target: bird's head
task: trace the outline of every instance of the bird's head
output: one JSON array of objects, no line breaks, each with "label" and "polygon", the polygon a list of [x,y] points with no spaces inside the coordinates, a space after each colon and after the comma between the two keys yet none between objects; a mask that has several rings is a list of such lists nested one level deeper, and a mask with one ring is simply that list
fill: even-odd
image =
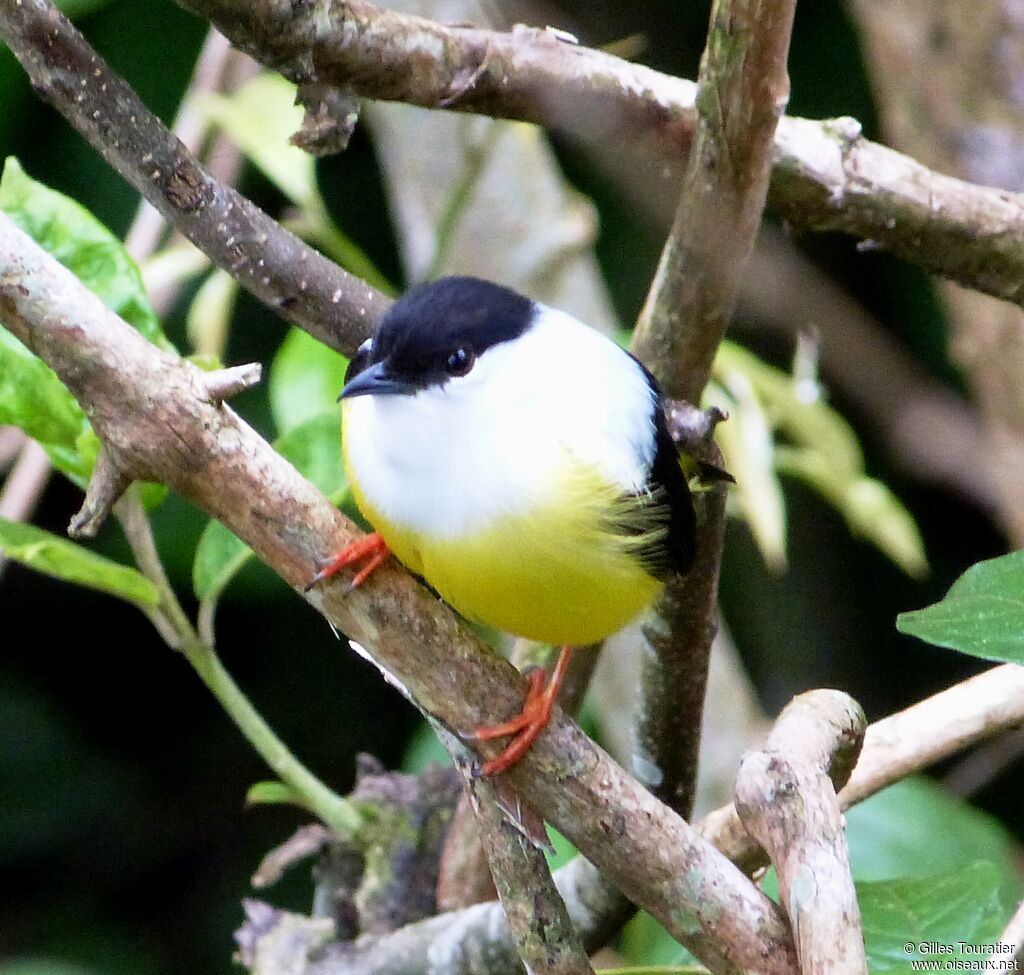
[{"label": "bird's head", "polygon": [[414,288],[390,308],[373,335],[360,348],[351,361],[338,400],[361,396],[410,396],[442,390],[449,393],[480,378],[488,362],[496,358],[491,351],[517,339],[530,327],[537,306],[525,297],[499,285],[469,277],[449,277]]}]

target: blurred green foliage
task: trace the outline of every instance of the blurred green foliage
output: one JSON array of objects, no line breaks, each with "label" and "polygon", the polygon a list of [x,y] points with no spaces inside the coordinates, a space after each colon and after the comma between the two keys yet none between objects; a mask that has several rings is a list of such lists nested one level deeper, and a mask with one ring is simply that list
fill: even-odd
[{"label": "blurred green foliage", "polygon": [[[230,931],[241,921],[238,903],[260,856],[305,818],[288,807],[243,810],[266,771],[185,666],[161,644],[137,610],[79,588],[61,587],[11,564],[0,581],[0,895],[0,975],[69,975],[232,971]],[[746,490],[737,495],[747,521],[730,526],[722,594],[723,610],[769,709],[811,685],[842,685],[878,717],[968,672],[968,662],[898,636],[891,624],[898,610],[934,602],[966,565],[999,552],[1001,541],[982,516],[951,496],[894,477],[855,412],[806,394],[788,372],[789,351],[750,333],[738,328],[776,368],[733,345],[718,366],[717,393],[735,416],[723,429],[731,465]],[[294,750],[340,791],[351,785],[354,752],[364,748],[395,767],[413,739],[420,759],[435,748],[408,707],[228,532],[172,497],[153,516],[158,544],[178,592],[218,606],[218,636],[225,662]],[[990,936],[1020,884],[1010,856],[1024,821],[1008,774],[981,797],[1002,822],[919,780],[894,787],[850,813],[850,846],[877,971],[896,970],[904,915],[926,941]],[[0,188],[0,202],[153,342],[170,347],[115,236],[127,229],[138,201],[122,182],[65,124],[33,97],[15,61],[0,48],[0,158],[14,154],[54,195],[9,161]],[[176,271],[191,284],[163,324],[172,346],[232,362],[270,361],[269,381],[235,405],[336,503],[347,500],[333,405],[346,362],[277,319],[200,262]],[[250,161],[241,188],[352,270],[389,289],[398,263],[371,147],[360,130],[345,156],[318,165],[280,141],[295,126],[288,85],[261,75],[234,101],[209,97],[203,111],[241,143]],[[65,4],[91,40],[168,121],[190,74],[205,29],[169,1],[80,0]],[[858,254],[850,240],[818,237],[801,242],[808,253],[890,327],[938,377],[957,381],[945,355],[945,330],[926,277],[879,254]],[[816,116],[854,114],[872,131],[875,119],[856,41],[838,2],[800,5],[791,63],[794,112]],[[27,419],[59,468],[80,483],[95,460],[96,442],[81,411],[54,375],[0,329],[0,423]],[[563,4],[566,17],[590,44],[639,33],[647,39],[646,62],[693,77],[706,26],[707,4],[598,2]],[[561,159],[572,179],[597,202],[603,220],[598,252],[623,320],[632,320],[651,276],[661,242],[583,157],[562,146]],[[88,572],[143,604],[151,596],[131,574],[124,540],[108,525],[92,555],[64,540],[0,523],[9,556],[68,578],[89,558]],[[903,617],[905,631],[973,653],[986,634],[953,632],[962,601],[1014,582],[981,565],[933,609]],[[679,948],[642,917],[626,933],[622,951],[633,964],[679,963]],[[50,487],[36,521],[60,536],[81,494],[60,479]],[[281,905],[307,909],[310,884],[295,872],[274,895]],[[926,551],[931,577],[909,578],[893,562],[919,577]],[[254,798],[281,796],[264,784]],[[559,858],[573,853],[558,839]]]}]

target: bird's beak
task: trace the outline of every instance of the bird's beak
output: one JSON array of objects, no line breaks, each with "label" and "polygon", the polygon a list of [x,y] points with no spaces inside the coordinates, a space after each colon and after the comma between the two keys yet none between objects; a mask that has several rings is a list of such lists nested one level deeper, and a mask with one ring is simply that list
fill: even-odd
[{"label": "bird's beak", "polygon": [[386,375],[385,362],[377,363],[354,376],[344,387],[338,397],[339,401],[343,399],[366,395],[411,395],[417,392],[417,388],[412,384],[391,378]]}]

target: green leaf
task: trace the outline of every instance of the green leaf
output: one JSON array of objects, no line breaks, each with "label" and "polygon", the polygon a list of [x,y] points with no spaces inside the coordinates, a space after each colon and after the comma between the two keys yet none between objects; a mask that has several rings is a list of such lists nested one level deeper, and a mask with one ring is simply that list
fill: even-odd
[{"label": "green leaf", "polygon": [[[776,471],[798,477],[819,493],[844,516],[852,532],[868,539],[910,575],[921,576],[928,570],[923,543],[912,516],[884,484],[866,475],[863,456],[855,432],[841,415],[821,398],[816,384],[799,381],[794,377],[765,363],[750,352],[730,342],[723,342],[714,363],[714,379],[730,387],[729,377],[739,374],[745,376],[767,415],[771,429],[790,445],[776,445],[773,458]],[[719,437],[727,436],[728,422],[719,429]],[[739,470],[733,470],[738,482],[742,483]]]},{"label": "green leaf", "polygon": [[92,469],[92,460],[79,453],[80,439],[92,432],[83,411],[54,372],[0,324],[0,424],[18,426],[44,447],[56,467],[82,485]]},{"label": "green leaf", "polygon": [[0,519],[0,547],[8,558],[56,578],[101,591],[129,601],[145,609],[155,609],[159,603],[159,596],[154,585],[136,569],[117,563],[98,555],[83,547],[31,525]]},{"label": "green leaf", "polygon": [[[161,348],[171,349],[146,298],[138,270],[118,240],[84,208],[68,198],[28,178],[15,158],[7,158],[0,182],[0,206],[16,224],[68,268],[108,306]],[[0,324],[0,424],[17,425],[44,447],[56,468],[84,487],[100,447],[81,408],[55,373]]]},{"label": "green leaf", "polygon": [[220,522],[211,519],[204,528],[199,540],[193,564],[193,591],[200,600],[216,599],[224,589],[252,556],[252,550]]},{"label": "green leaf", "polygon": [[336,401],[344,383],[347,360],[341,355],[297,328],[292,328],[278,351],[271,366],[268,390],[272,414],[279,430],[288,431],[321,414]]},{"label": "green leaf", "polygon": [[[992,864],[976,863],[953,872],[925,877],[856,884],[869,966],[871,973],[912,972],[915,960],[952,958],[988,960],[989,952],[972,952],[969,946],[991,944],[999,935],[1011,910],[1002,903],[998,890],[998,872]],[[949,952],[936,951],[935,946],[949,947]],[[958,943],[966,943],[966,950]]]},{"label": "green leaf", "polygon": [[776,453],[776,464],[779,471],[801,479],[820,494],[844,516],[852,533],[869,540],[909,575],[919,578],[925,575],[928,568],[921,537],[913,517],[891,491],[880,481],[861,475],[844,474],[834,466],[829,455],[815,448],[779,448]]},{"label": "green leaf", "polygon": [[853,875],[858,880],[871,881],[955,871],[980,860],[997,864],[1001,887],[1009,898],[1017,897],[1021,885],[1014,868],[1014,845],[1009,833],[995,818],[952,795],[940,785],[921,775],[902,780],[846,812],[847,838]]},{"label": "green leaf", "polygon": [[282,781],[262,781],[252,785],[247,792],[245,799],[246,805],[294,805],[307,808],[301,797]]},{"label": "green leaf", "polygon": [[8,156],[0,183],[0,206],[18,226],[73,273],[109,308],[134,327],[151,342],[166,351],[175,351],[163,333],[159,321],[147,298],[138,267],[128,254],[120,240],[88,211],[74,200],[31,179],[13,156]]},{"label": "green leaf", "polygon": [[716,376],[720,369],[737,370],[743,372],[757,391],[775,427],[801,445],[813,445],[828,457],[840,476],[848,477],[860,475],[864,468],[863,456],[855,434],[845,419],[819,397],[805,397],[794,377],[766,363],[747,350],[731,342],[723,342],[716,357],[714,368]]},{"label": "green leaf", "polygon": [[621,953],[628,962],[643,969],[662,969],[668,966],[683,966],[688,968],[696,963],[692,955],[673,938],[653,917],[642,911],[638,911],[623,930],[620,940]]},{"label": "green leaf", "polygon": [[722,368],[706,391],[706,404],[718,407],[728,413],[729,421],[719,426],[716,432],[725,467],[736,478],[736,484],[729,495],[737,501],[765,561],[770,568],[780,571],[786,566],[786,515],[782,490],[775,469],[775,445],[773,432],[760,402],[747,376],[740,369]]},{"label": "green leaf", "polygon": [[897,627],[900,631],[936,645],[948,647],[983,659],[1024,664],[1024,550],[982,562],[968,569],[953,585],[943,600],[929,607],[901,614],[897,619]]},{"label": "green leaf", "polygon": [[[274,448],[336,504],[340,504],[347,494],[347,482],[341,458],[339,422],[336,413],[332,410],[315,417],[275,441]],[[211,520],[204,529],[198,545],[193,566],[193,586],[196,596],[201,600],[216,599],[252,555],[252,550],[219,522]]]},{"label": "green leaf", "polygon": [[198,108],[209,120],[222,129],[244,154],[300,211],[298,218],[287,222],[288,229],[313,242],[348,270],[388,294],[394,294],[393,287],[360,247],[339,229],[330,218],[316,182],[315,161],[311,155],[290,143],[290,136],[302,126],[303,110],[295,105],[295,87],[277,74],[267,71],[257,75],[229,96],[206,92],[197,99]]}]

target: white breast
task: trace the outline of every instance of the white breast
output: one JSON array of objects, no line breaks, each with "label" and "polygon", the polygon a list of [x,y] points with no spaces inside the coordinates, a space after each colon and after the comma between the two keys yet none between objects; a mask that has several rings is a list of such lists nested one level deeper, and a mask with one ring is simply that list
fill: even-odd
[{"label": "white breast", "polygon": [[539,305],[536,319],[523,336],[485,351],[468,375],[411,396],[365,396],[346,401],[346,452],[352,475],[368,499],[387,521],[438,538],[456,538],[476,531],[506,515],[526,512],[549,499],[566,467],[567,454],[594,467],[625,492],[643,489],[654,455],[653,394],[639,366],[609,340],[565,313]]}]

